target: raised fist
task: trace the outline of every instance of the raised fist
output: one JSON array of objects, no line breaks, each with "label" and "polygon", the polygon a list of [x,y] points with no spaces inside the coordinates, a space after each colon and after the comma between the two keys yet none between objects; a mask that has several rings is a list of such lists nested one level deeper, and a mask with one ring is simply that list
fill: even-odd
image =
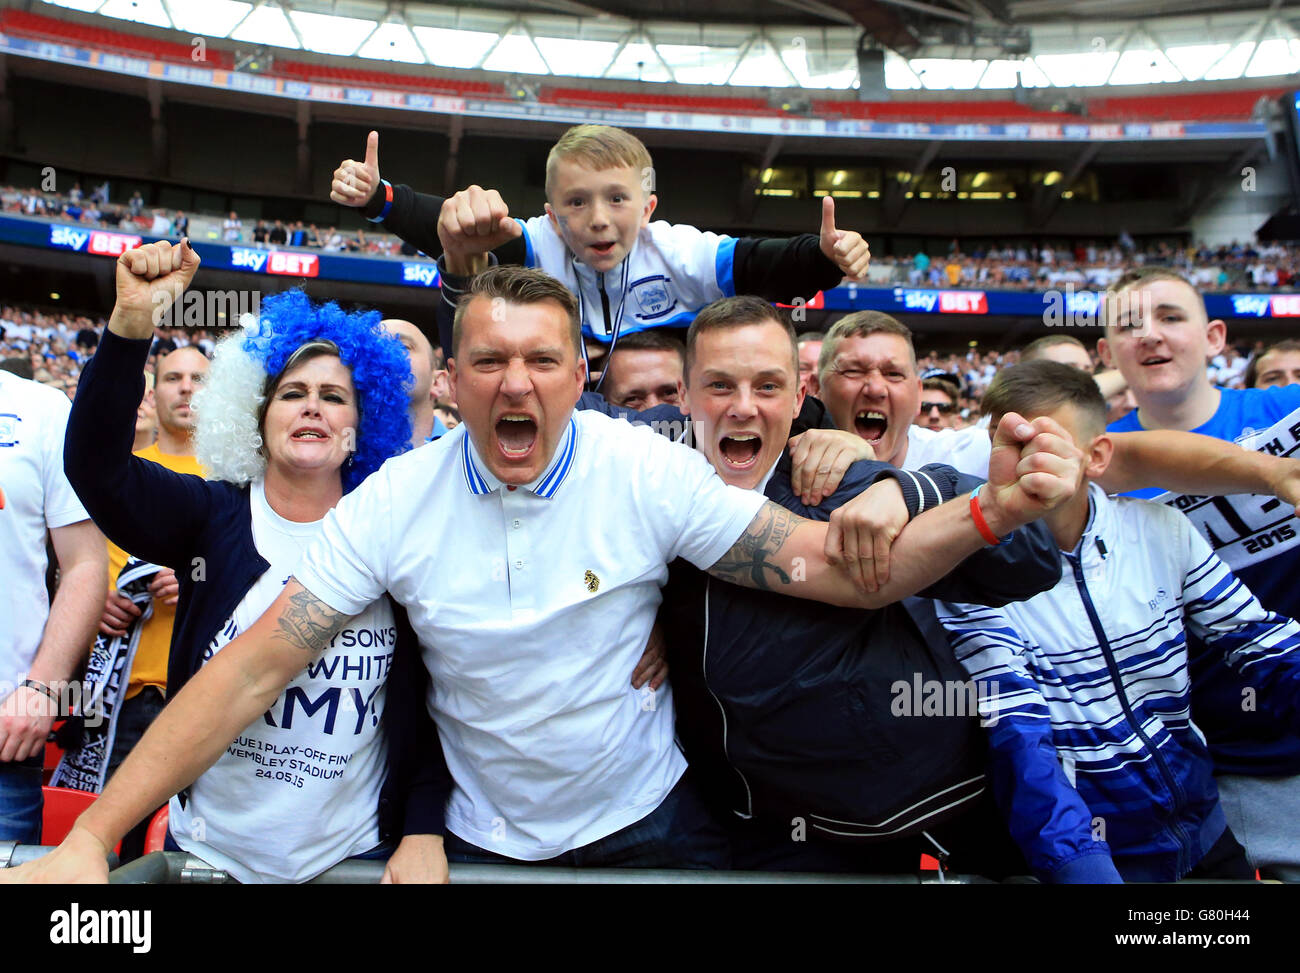
[{"label": "raised fist", "polygon": [[485,190],[475,184],[444,200],[438,223],[438,234],[447,258],[448,270],[454,273],[464,273],[460,263],[474,257],[484,255],[510,240],[519,237],[523,231],[518,222],[509,216],[508,208],[497,190]]},{"label": "raised fist", "polygon": [[990,456],[988,485],[980,494],[981,510],[994,533],[1001,536],[1036,519],[1072,497],[1080,486],[1084,461],[1082,452],[1075,446],[1071,437],[1054,419],[1044,416],[1028,421],[1015,413],[1006,413],[997,427]]},{"label": "raised fist", "polygon": [[184,238],[178,246],[165,241],[141,245],[125,252],[118,258],[116,268],[116,301],[109,323],[111,330],[123,337],[139,339],[152,337],[154,328],[175,303],[192,280],[201,260]]}]

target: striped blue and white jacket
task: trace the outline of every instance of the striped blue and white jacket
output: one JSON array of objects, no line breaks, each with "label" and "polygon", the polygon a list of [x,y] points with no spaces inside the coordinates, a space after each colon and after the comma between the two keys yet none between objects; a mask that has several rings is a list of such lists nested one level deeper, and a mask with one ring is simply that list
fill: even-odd
[{"label": "striped blue and white jacket", "polygon": [[1242,720],[1267,707],[1270,716],[1300,725],[1300,624],[1265,610],[1180,513],[1163,506],[1128,498],[1112,499],[1090,485],[1091,514],[1078,547],[1063,555],[1063,577],[1054,589],[999,610],[944,602],[938,610],[959,660],[977,684],[992,746],[991,774],[996,795],[1016,839],[1040,880],[1055,882],[1171,881],[1189,872],[1222,835],[1226,826],[1204,737],[1190,719],[1187,632],[1217,647],[1256,692],[1242,697]]}]

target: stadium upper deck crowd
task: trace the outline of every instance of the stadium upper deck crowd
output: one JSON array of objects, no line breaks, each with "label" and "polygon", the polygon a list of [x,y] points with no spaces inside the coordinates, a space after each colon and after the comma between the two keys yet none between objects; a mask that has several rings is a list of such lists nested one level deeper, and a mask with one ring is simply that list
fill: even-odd
[{"label": "stadium upper deck crowd", "polygon": [[[1068,882],[1251,878],[1257,867],[1295,876],[1300,860],[1300,634],[1294,578],[1300,459],[1283,456],[1300,436],[1300,345],[1234,350],[1168,251],[1109,281],[1105,335],[1094,350],[1056,334],[1015,352],[916,355],[910,330],[885,313],[857,312],[801,337],[773,305],[875,270],[862,235],[840,227],[826,198],[817,232],[788,239],[733,239],[652,220],[645,146],[622,130],[582,125],[565,134],[547,160],[548,215],[515,221],[498,194],[475,186],[443,201],[379,179],[374,132],[364,162],[341,163],[331,192],[418,249],[442,254],[437,333],[281,293],[264,301],[259,322],[212,347],[211,335],[155,328],[153,317],[201,272],[189,243],[143,245],[116,262],[117,300],[108,321],[5,308],[0,398],[0,485],[9,497],[4,552],[25,627],[0,648],[7,693],[0,719],[0,840],[39,832],[39,763],[57,689],[81,664],[102,689],[108,730],[86,719],[55,779],[106,792],[48,859],[0,878],[103,876],[105,851],[170,798],[169,842],[247,881],[305,881],[344,857],[385,858],[390,881],[446,880],[448,861],[908,872],[926,850],[957,871]],[[44,596],[34,565],[48,529],[62,576],[43,634],[31,629]],[[1222,495],[1244,554],[1194,517],[1199,498]],[[464,418],[451,432],[433,422],[441,388]],[[74,400],[7,374],[27,367]],[[1178,508],[1123,495],[1190,494]],[[118,545],[106,573],[100,529]],[[142,426],[144,401],[156,408],[156,432]],[[1226,261],[1288,259],[1244,250]],[[1050,252],[1037,265],[1070,270]]]},{"label": "stadium upper deck crowd", "polygon": [[[1202,242],[1190,246],[1160,241],[1141,247],[1125,232],[1115,241],[1086,240],[1068,246],[1053,242],[965,243],[954,238],[942,254],[903,246],[904,256],[875,255],[865,279],[874,284],[1010,290],[1106,289],[1128,270],[1145,267],[1174,269],[1184,275],[1203,292],[1300,289],[1300,248],[1275,243],[1237,242],[1212,247]],[[183,211],[147,206],[138,191],[125,202],[109,203],[110,184],[106,182],[86,193],[77,183],[65,194],[11,186],[0,187],[0,203],[5,211],[47,217],[175,239],[187,234],[190,222]],[[296,221],[245,220],[233,212],[203,214],[218,225],[221,242],[259,246],[290,246],[360,254],[411,257],[421,252],[395,235],[361,230],[346,232]]]}]

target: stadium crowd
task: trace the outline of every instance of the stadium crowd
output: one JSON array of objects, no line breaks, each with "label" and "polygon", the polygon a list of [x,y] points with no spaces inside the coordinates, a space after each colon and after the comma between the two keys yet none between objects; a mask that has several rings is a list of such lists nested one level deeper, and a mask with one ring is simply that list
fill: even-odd
[{"label": "stadium crowd", "polygon": [[922,250],[905,257],[882,257],[874,262],[868,278],[874,284],[946,288],[973,288],[1003,290],[1059,290],[1067,288],[1105,290],[1130,271],[1143,268],[1167,268],[1181,273],[1202,292],[1288,291],[1300,286],[1300,251],[1291,246],[1246,242],[1211,247],[1202,242],[1192,246],[1178,246],[1163,242],[1141,249],[1125,234],[1118,243],[1108,245],[1089,240],[1064,249],[1051,244],[975,245],[966,250],[954,239],[945,254],[931,255]]},{"label": "stadium crowd", "polygon": [[[1300,343],[1236,350],[1171,251],[1112,269],[1097,348],[1054,334],[1012,352],[916,353],[912,331],[887,313],[858,311],[801,336],[776,305],[879,272],[860,233],[839,226],[829,197],[816,230],[790,239],[730,238],[652,220],[645,146],[621,129],[581,125],[562,135],[547,161],[547,215],[516,220],[497,191],[473,186],[444,200],[380,179],[373,132],[364,159],[341,162],[330,193],[440,263],[437,329],[311,302],[298,290],[264,299],[259,322],[222,340],[153,326],[201,270],[188,241],[142,245],[117,260],[117,301],[107,321],[6,308],[0,415],[0,481],[10,504],[3,550],[27,623],[0,652],[0,840],[38,840],[40,761],[64,683],[82,677],[100,700],[73,722],[55,782],[102,793],[55,852],[0,881],[104,878],[106,853],[167,804],[168,842],[246,881],[305,882],[344,858],[386,859],[385,881],[446,881],[449,861],[909,874],[924,851],[955,872],[1061,883],[1300,877],[1300,637],[1295,507],[1300,498]],[[62,579],[51,604],[41,586],[47,528]],[[1076,258],[1001,252],[996,259],[1066,270]],[[39,367],[66,397],[8,373]],[[1289,260],[1245,249],[1206,260]]]},{"label": "stadium crowd", "polygon": [[[1083,240],[1067,246],[1056,242],[965,243],[953,238],[944,254],[929,254],[923,247],[908,255],[876,255],[863,281],[875,285],[1016,290],[1106,289],[1128,271],[1143,268],[1167,268],[1180,272],[1202,292],[1290,291],[1300,289],[1300,247],[1251,241],[1209,246],[1204,241],[1188,246],[1162,241],[1141,247],[1125,232],[1114,241]],[[125,204],[109,203],[110,184],[105,182],[86,195],[77,183],[65,194],[11,186],[0,187],[0,204],[4,211],[53,218],[178,240],[189,233],[190,222],[184,211],[146,207],[139,191]],[[195,214],[212,225],[212,238],[227,243],[261,247],[286,246],[361,254],[409,258],[425,256],[417,247],[395,235],[357,230],[348,232],[295,221],[246,220],[232,212]]]},{"label": "stadium crowd", "polygon": [[[110,185],[106,181],[87,196],[76,183],[66,194],[11,186],[0,187],[0,204],[5,212],[56,219],[113,230],[174,239],[192,235],[190,219],[183,210],[161,207],[145,208],[141,194],[136,191],[125,205],[109,202]],[[210,227],[210,238],[225,243],[263,248],[284,246],[363,255],[400,257],[410,259],[421,256],[393,235],[359,230],[344,232],[333,226],[321,229],[315,223],[261,219],[244,221],[234,210],[224,214],[191,214]]]}]

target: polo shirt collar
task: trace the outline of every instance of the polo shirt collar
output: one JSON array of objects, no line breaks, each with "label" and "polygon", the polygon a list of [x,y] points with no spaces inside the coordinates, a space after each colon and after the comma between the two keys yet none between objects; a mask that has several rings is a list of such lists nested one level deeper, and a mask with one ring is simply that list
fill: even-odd
[{"label": "polo shirt collar", "polygon": [[[537,479],[521,487],[545,499],[551,499],[570,473],[573,465],[578,435],[576,420],[571,416],[556,452],[546,470]],[[504,486],[492,473],[478,455],[467,427],[462,438],[461,451],[462,467],[468,489],[475,495],[482,495],[499,491]]]}]

